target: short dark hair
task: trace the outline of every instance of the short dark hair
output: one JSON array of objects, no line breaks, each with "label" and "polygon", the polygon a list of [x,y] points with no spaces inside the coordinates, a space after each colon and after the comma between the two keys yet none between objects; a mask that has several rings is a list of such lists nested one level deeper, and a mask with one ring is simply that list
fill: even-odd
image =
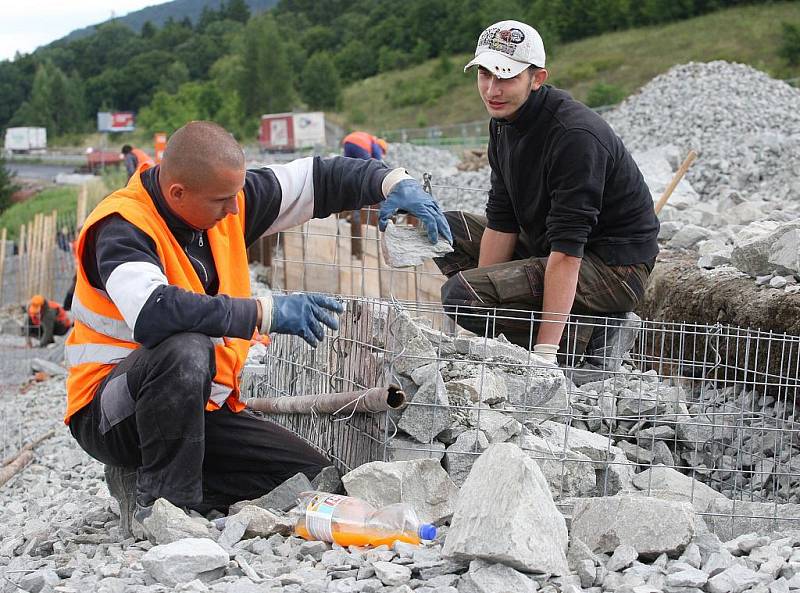
[{"label": "short dark hair", "polygon": [[128,144],[127,144],[123,146],[121,150],[122,154],[127,154],[131,152],[132,152],[132,146]]}]

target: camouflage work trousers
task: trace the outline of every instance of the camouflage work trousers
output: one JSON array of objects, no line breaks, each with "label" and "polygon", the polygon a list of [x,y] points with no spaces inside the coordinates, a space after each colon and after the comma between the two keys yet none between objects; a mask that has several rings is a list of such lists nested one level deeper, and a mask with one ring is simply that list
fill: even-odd
[{"label": "camouflage work trousers", "polygon": [[[477,268],[481,241],[486,225],[485,217],[459,211],[447,211],[446,216],[454,237],[454,252],[435,260],[439,268],[448,279],[441,289],[442,302],[447,313],[458,325],[479,335],[495,336],[502,333],[509,341],[529,349],[535,344],[544,292],[544,276],[548,257],[530,257],[529,244],[524,235],[520,235],[511,262]],[[564,355],[582,355],[598,333],[609,324],[604,318],[622,318],[636,307],[643,295],[654,262],[611,267],[590,251],[586,251],[581,264],[572,314],[562,337],[560,351]]]}]

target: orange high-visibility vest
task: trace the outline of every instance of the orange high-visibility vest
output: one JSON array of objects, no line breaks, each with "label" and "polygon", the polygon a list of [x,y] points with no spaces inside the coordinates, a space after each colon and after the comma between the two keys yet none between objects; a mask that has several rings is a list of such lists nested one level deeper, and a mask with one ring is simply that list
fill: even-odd
[{"label": "orange high-visibility vest", "polygon": [[143,164],[147,164],[149,166],[153,166],[155,163],[152,157],[151,157],[146,153],[142,150],[138,148],[132,148],[131,152],[133,153],[137,160],[137,169],[143,165]]},{"label": "orange high-visibility vest", "polygon": [[[87,233],[99,221],[112,214],[118,214],[147,234],[155,243],[158,255],[169,284],[200,294],[205,294],[203,286],[189,259],[158,212],[142,184],[140,174],[149,166],[140,166],[127,185],[103,199],[86,220],[77,241],[77,278],[71,311],[75,326],[65,345],[65,356],[68,368],[66,424],[72,415],[91,402],[99,385],[113,367],[139,346],[117,307],[105,292],[90,285],[83,264]],[[248,263],[244,236],[245,214],[244,191],[238,191],[238,215],[229,215],[206,232],[219,278],[219,293],[235,297],[247,297],[251,295]],[[217,373],[213,380],[211,394],[206,410],[216,410],[225,402],[235,413],[245,408],[239,397],[239,375],[249,351],[249,339],[229,338],[212,338],[215,348]]]},{"label": "orange high-visibility vest", "polygon": [[356,145],[370,153],[372,153],[372,146],[377,140],[374,136],[368,133],[360,131],[356,131],[349,134],[342,139],[342,144],[348,143]]}]

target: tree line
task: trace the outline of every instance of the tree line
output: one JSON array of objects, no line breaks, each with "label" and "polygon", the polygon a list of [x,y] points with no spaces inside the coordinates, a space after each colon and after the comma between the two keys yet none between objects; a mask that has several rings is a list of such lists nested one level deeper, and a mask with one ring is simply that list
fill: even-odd
[{"label": "tree line", "polygon": [[161,28],[146,22],[139,34],[114,20],[99,26],[94,34],[81,39],[57,42],[11,61],[0,62],[0,130],[11,125],[46,125],[50,137],[93,130],[96,111],[129,110],[138,112],[138,125],[148,131],[172,130],[189,119],[214,119],[241,137],[253,137],[260,114],[301,108],[335,110],[340,102],[342,86],[378,73],[405,67],[436,57],[472,51],[479,32],[490,23],[504,19],[519,19],[534,25],[542,34],[549,52],[558,51],[556,44],[610,31],[688,18],[729,6],[745,4],[742,0],[444,0],[280,0],[273,10],[253,16],[244,0],[228,0],[217,9],[204,9],[198,21],[169,19]]}]

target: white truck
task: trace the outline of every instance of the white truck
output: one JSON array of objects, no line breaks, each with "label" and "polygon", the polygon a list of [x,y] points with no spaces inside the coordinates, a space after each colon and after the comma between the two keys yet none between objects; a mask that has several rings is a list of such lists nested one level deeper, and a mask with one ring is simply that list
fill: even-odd
[{"label": "white truck", "polygon": [[42,127],[15,127],[6,129],[4,149],[8,154],[21,153],[29,153],[39,151],[44,151],[46,148],[46,128]]}]

